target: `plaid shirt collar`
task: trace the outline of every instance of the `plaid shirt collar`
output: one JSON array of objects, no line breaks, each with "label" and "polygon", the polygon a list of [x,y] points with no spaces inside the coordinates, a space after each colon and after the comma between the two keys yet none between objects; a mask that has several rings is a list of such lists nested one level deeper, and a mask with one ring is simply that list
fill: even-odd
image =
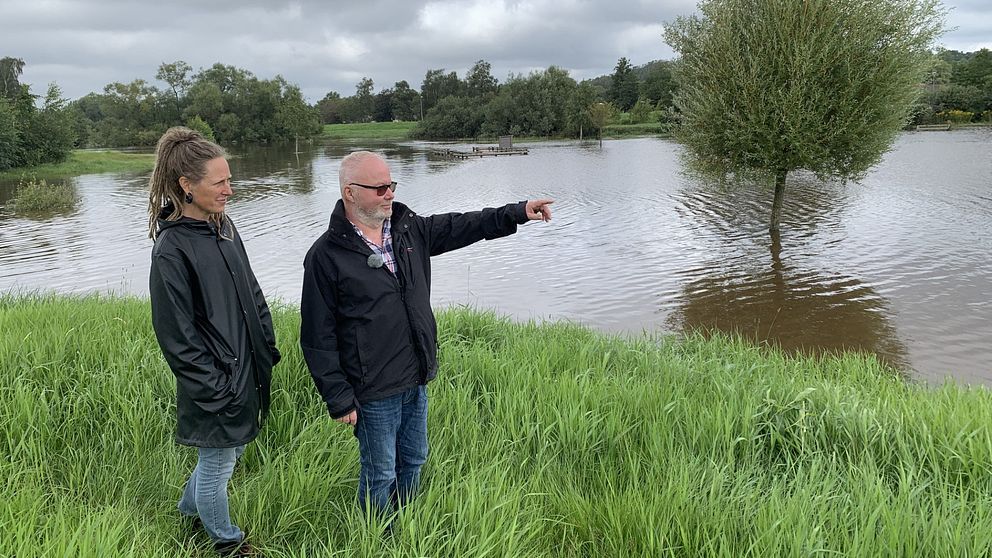
[{"label": "plaid shirt collar", "polygon": [[383,222],[382,234],[383,244],[381,248],[367,238],[355,224],[351,223],[352,227],[359,236],[374,253],[378,254],[383,258],[383,262],[389,270],[395,275],[396,273],[396,263],[392,244],[390,219],[385,219]]}]

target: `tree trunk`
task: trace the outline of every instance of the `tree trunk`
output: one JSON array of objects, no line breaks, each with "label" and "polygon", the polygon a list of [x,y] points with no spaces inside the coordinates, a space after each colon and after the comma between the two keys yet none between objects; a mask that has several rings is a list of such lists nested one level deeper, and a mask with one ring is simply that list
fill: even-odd
[{"label": "tree trunk", "polygon": [[299,147],[298,136],[295,136],[295,151],[298,155],[299,151]]},{"label": "tree trunk", "polygon": [[776,174],[775,191],[771,215],[770,230],[774,237],[779,231],[779,227],[781,211],[784,197],[786,179],[788,172],[786,169],[780,169]]},{"label": "tree trunk", "polygon": [[580,142],[583,138],[583,128],[581,124],[580,125]]}]

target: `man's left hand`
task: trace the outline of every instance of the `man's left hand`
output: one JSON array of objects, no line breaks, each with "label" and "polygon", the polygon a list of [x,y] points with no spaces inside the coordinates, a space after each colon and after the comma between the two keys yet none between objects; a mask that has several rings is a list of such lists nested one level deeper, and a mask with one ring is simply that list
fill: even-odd
[{"label": "man's left hand", "polygon": [[538,200],[529,200],[526,204],[526,213],[529,220],[535,220],[550,221],[552,216],[551,211],[550,204],[554,203],[554,200],[548,199],[540,199]]}]

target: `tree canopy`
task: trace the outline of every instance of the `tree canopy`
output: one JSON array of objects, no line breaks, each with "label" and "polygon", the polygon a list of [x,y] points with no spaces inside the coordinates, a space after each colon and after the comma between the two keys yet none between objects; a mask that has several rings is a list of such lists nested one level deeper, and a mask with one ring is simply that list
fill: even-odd
[{"label": "tree canopy", "polygon": [[0,79],[3,89],[0,95],[0,171],[18,167],[63,161],[69,156],[76,137],[71,115],[66,106],[67,102],[56,84],[50,84],[40,108],[36,104],[37,96],[32,94],[29,85],[20,83],[19,78],[25,64],[22,59],[4,58],[0,60]]},{"label": "tree canopy", "polygon": [[770,229],[777,232],[786,176],[790,172],[802,168],[822,177],[858,178],[879,160],[908,119],[930,61],[930,48],[943,29],[943,12],[936,0],[890,0],[884,3],[855,0],[702,0],[699,5],[701,15],[680,18],[666,28],[665,40],[680,56],[674,67],[679,86],[674,101],[683,118],[677,135],[686,146],[696,168],[710,174],[774,177],[776,187]]}]

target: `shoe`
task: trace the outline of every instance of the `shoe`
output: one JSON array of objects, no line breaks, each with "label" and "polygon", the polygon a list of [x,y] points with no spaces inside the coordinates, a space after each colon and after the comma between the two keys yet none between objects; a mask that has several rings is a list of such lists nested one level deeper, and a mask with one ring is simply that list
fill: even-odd
[{"label": "shoe", "polygon": [[265,558],[261,553],[250,545],[245,539],[239,542],[221,543],[215,544],[214,549],[220,556],[230,558]]}]

